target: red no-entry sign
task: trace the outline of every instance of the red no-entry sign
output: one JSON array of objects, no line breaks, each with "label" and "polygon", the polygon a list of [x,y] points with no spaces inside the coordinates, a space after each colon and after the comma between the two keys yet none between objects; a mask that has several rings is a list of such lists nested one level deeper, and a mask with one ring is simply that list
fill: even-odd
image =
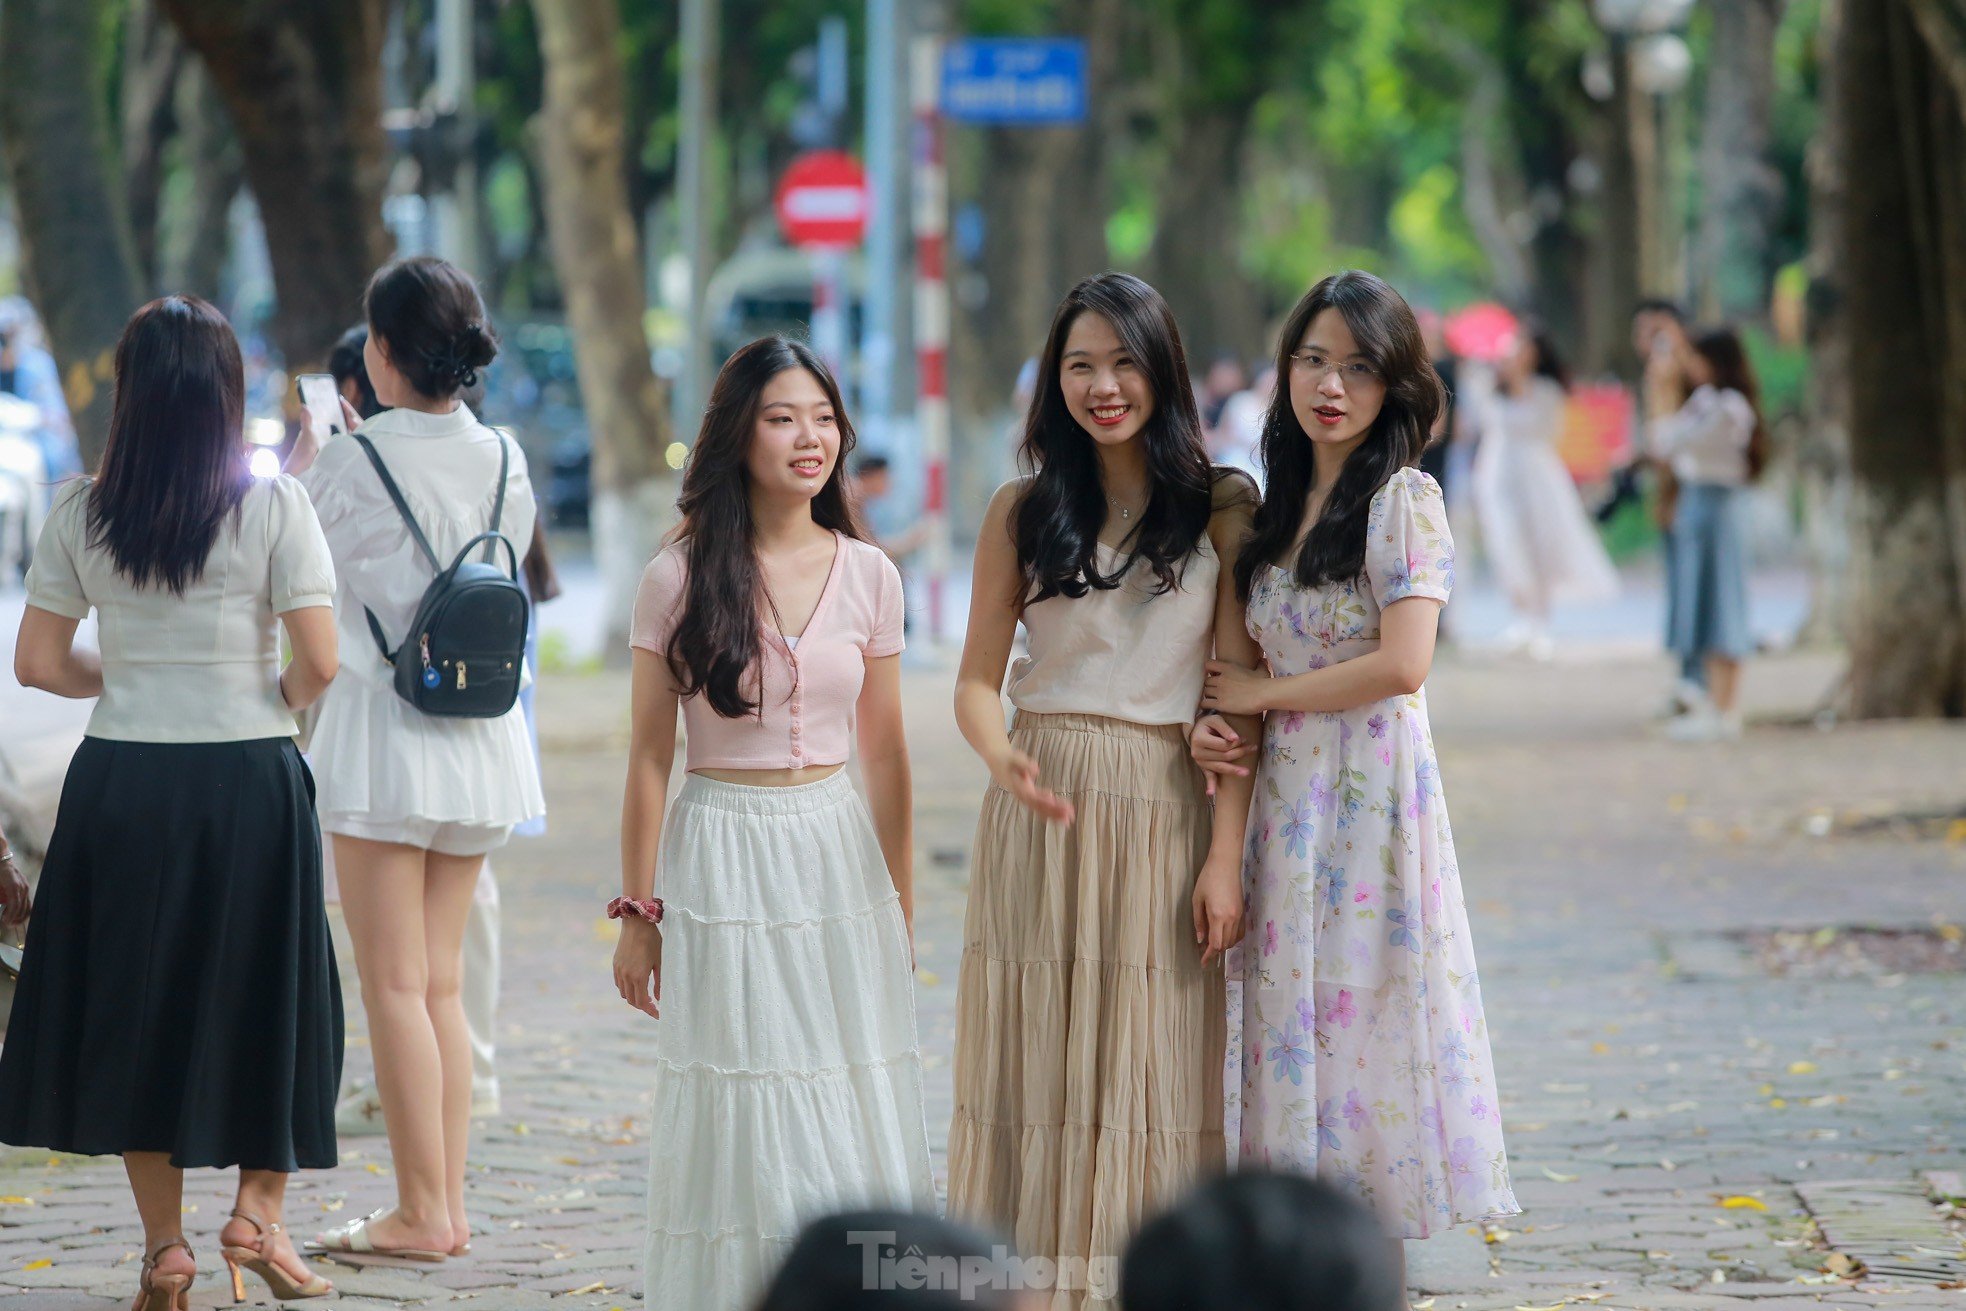
[{"label": "red no-entry sign", "polygon": [[869,199],[865,175],[860,162],[844,151],[811,151],[796,158],[782,176],[775,194],[775,209],[784,237],[795,246],[806,248],[836,248],[856,246],[862,241],[867,222]]}]

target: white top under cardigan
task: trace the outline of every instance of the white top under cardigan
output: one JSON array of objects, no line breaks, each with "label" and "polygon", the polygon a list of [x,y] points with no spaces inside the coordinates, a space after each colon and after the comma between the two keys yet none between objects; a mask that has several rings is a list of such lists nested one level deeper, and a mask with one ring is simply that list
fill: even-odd
[{"label": "white top under cardigan", "polygon": [[[1212,651],[1218,560],[1206,532],[1179,569],[1179,586],[1157,594],[1158,579],[1145,561],[1136,562],[1117,589],[1092,589],[1078,599],[1058,595],[1026,607],[1021,618],[1027,633],[1029,654],[1015,663],[1006,688],[1014,706],[1026,712],[1092,714],[1145,725],[1188,724],[1198,712],[1206,664]],[[1096,545],[1102,571],[1117,569],[1125,556],[1103,542]]]},{"label": "white top under cardigan", "polygon": [[[485,826],[516,825],[545,812],[537,764],[519,705],[495,719],[433,717],[416,710],[394,692],[392,668],[381,658],[363,611],[373,610],[392,646],[401,643],[433,574],[359,443],[341,436],[328,443],[301,480],[311,494],[341,579],[336,601],[342,673],[326,693],[310,745],[324,827],[343,814],[375,823],[413,819]],[[469,540],[489,528],[500,462],[500,437],[461,403],[446,415],[391,409],[366,420],[359,431],[375,445],[441,563],[446,567]],[[510,462],[500,529],[523,560],[535,529],[535,498],[518,442],[507,439]],[[495,559],[502,568],[508,563],[501,547]]]},{"label": "white top under cardigan", "polygon": [[173,743],[239,741],[293,736],[297,726],[279,690],[280,654],[276,616],[297,609],[331,605],[336,580],[327,545],[305,491],[292,478],[251,482],[235,514],[222,523],[199,576],[179,595],[159,583],[138,589],[120,572],[107,548],[89,545],[89,479],[76,479],[61,489],[44,525],[27,579],[28,605],[78,621],[96,611],[104,688],[87,726],[87,735],[108,740]]}]

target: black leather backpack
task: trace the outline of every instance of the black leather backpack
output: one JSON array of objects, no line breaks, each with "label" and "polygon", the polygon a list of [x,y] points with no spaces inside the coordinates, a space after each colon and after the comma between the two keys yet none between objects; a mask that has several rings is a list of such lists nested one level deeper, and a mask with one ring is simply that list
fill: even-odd
[{"label": "black leather backpack", "polygon": [[[512,542],[499,532],[510,459],[509,439],[502,433],[499,481],[489,530],[470,540],[446,569],[442,566],[370,439],[356,432],[354,439],[361,444],[416,544],[437,573],[422,596],[405,641],[392,653],[377,616],[365,608],[368,624],[380,652],[394,670],[394,691],[418,710],[438,717],[498,718],[511,709],[519,694],[531,604],[518,582],[519,562]],[[509,572],[495,564],[496,549],[503,544],[510,566]],[[485,554],[480,562],[466,559],[482,542]]]}]

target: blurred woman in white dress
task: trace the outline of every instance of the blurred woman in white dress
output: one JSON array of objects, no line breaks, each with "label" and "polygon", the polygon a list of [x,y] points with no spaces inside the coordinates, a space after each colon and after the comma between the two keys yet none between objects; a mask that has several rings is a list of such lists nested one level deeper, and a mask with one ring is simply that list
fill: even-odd
[{"label": "blurred woman in white dress", "polygon": [[1620,581],[1584,507],[1577,488],[1557,449],[1565,418],[1569,377],[1546,332],[1526,328],[1497,366],[1495,391],[1486,399],[1473,471],[1474,502],[1484,553],[1516,616],[1508,640],[1538,659],[1547,659],[1553,649],[1548,623],[1555,604],[1600,602],[1616,594]]}]

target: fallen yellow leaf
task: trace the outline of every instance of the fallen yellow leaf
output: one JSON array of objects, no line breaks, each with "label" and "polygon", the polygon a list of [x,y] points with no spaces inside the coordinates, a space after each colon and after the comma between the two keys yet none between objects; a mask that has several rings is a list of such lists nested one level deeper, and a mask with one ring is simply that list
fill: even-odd
[{"label": "fallen yellow leaf", "polygon": [[1592,1044],[1591,1050],[1593,1054],[1603,1055],[1609,1053],[1611,1049],[1608,1044],[1601,1041],[1597,1041]]},{"label": "fallen yellow leaf", "polygon": [[1561,1301],[1545,1306],[1539,1306],[1528,1304],[1518,1304],[1513,1311],[1559,1311],[1566,1305],[1566,1301]]},{"label": "fallen yellow leaf", "polygon": [[917,972],[918,981],[925,987],[935,987],[939,985],[939,975],[932,971],[922,969]]},{"label": "fallen yellow leaf", "polygon": [[1769,1209],[1765,1203],[1755,1197],[1743,1195],[1730,1195],[1719,1201],[1718,1205],[1725,1209],[1748,1209],[1760,1211],[1765,1211]]},{"label": "fallen yellow leaf", "polygon": [[25,1271],[36,1271],[49,1268],[53,1265],[52,1259],[42,1258],[28,1263],[21,1268]]},{"label": "fallen yellow leaf", "polygon": [[1566,1184],[1578,1181],[1580,1175],[1563,1173],[1554,1171],[1547,1167],[1542,1167],[1542,1173],[1550,1180],[1557,1183]]},{"label": "fallen yellow leaf", "polygon": [[30,1206],[35,1204],[31,1198],[17,1195],[0,1196],[0,1204]]},{"label": "fallen yellow leaf", "polygon": [[1757,1091],[1760,1096],[1767,1097],[1773,1095],[1775,1088],[1772,1083],[1765,1082],[1758,1087]]},{"label": "fallen yellow leaf", "polygon": [[1787,1104],[1786,1098],[1776,1097],[1770,1100],[1769,1104],[1770,1108],[1779,1110],[1786,1108]]},{"label": "fallen yellow leaf", "polygon": [[1791,1063],[1787,1068],[1788,1074],[1795,1076],[1806,1075],[1816,1073],[1818,1068],[1815,1063],[1805,1060],[1798,1060]]},{"label": "fallen yellow leaf", "polygon": [[604,1291],[606,1287],[605,1282],[597,1281],[587,1285],[571,1290],[562,1296],[574,1296]]}]

